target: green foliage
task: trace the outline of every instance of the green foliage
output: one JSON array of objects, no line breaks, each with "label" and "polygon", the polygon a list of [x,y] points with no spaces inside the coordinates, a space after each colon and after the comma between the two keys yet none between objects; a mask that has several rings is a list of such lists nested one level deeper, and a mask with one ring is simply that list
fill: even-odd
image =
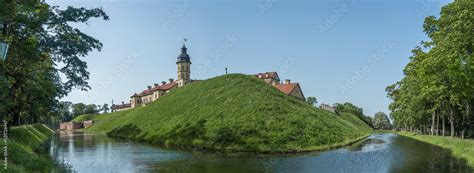
[{"label": "green foliage", "polygon": [[352,114],[346,114],[338,117],[331,113],[311,106],[292,97],[287,96],[270,85],[252,76],[237,74],[231,74],[217,77],[204,81],[196,82],[174,90],[156,101],[146,106],[124,111],[92,116],[80,116],[76,119],[91,118],[96,123],[86,131],[97,133],[108,133],[106,135],[147,142],[153,144],[173,147],[194,148],[203,148],[215,150],[225,150],[255,152],[288,152],[325,149],[345,144],[369,134],[372,129]]},{"label": "green foliage", "polygon": [[99,8],[92,9],[68,7],[67,9],[60,9],[54,6],[49,6],[45,1],[13,1],[1,0],[0,5],[0,40],[8,43],[10,47],[5,61],[0,61],[0,109],[1,118],[8,120],[10,124],[14,125],[41,122],[50,123],[54,116],[59,116],[56,111],[59,99],[65,96],[74,88],[85,90],[90,89],[87,81],[89,77],[87,70],[87,65],[81,58],[87,56],[90,51],[102,49],[102,45],[99,41],[77,29],[75,23],[86,23],[92,18],[101,18],[108,21],[108,16]]},{"label": "green foliage", "polygon": [[450,127],[451,136],[454,137],[457,130],[462,136],[474,128],[474,117],[472,107],[474,100],[474,56],[473,52],[474,48],[474,1],[470,0],[456,0],[441,9],[440,17],[429,16],[425,19],[423,27],[424,31],[431,40],[423,42],[412,51],[413,55],[410,57],[410,61],[406,66],[404,70],[405,77],[396,83],[386,88],[388,95],[393,101],[390,105],[391,114],[390,114],[398,128],[409,129],[417,129],[422,130],[431,125],[431,134],[439,130],[437,119],[448,120]]},{"label": "green foliage", "polygon": [[102,106],[102,109],[99,109],[104,112],[102,113],[108,113],[108,112],[110,109],[108,104],[106,103],[105,102]]},{"label": "green foliage", "polygon": [[316,97],[307,97],[306,102],[311,105],[314,106],[316,106],[317,102],[318,104]]},{"label": "green foliage", "polygon": [[[72,104],[71,109],[72,107],[72,112],[73,116],[76,116],[84,114],[98,114],[100,111],[105,110],[104,108],[109,106],[106,104],[104,104],[105,107],[100,106],[93,104],[89,104],[87,105],[83,103],[75,103],[77,104]],[[105,111],[104,113],[106,113]]]},{"label": "green foliage", "polygon": [[367,124],[367,125],[372,126],[372,118],[363,114],[363,109],[354,105],[354,104],[347,102],[346,102],[342,104],[338,103],[335,103],[334,106],[336,110],[336,112],[340,113],[344,113],[343,112],[352,114],[356,116],[361,120]]},{"label": "green foliage", "polygon": [[381,112],[377,112],[374,116],[373,121],[373,127],[374,129],[383,130],[387,130],[391,129],[391,125],[387,115],[385,113]]}]

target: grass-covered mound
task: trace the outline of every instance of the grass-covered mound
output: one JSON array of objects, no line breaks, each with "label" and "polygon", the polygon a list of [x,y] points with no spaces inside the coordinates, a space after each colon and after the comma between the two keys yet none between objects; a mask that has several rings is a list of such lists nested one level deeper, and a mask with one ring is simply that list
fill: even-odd
[{"label": "grass-covered mound", "polygon": [[289,152],[313,150],[318,150],[343,145],[369,134],[371,129],[359,119],[350,114],[343,114],[339,116],[323,110],[317,109],[292,97],[286,95],[276,89],[272,86],[254,77],[240,74],[231,74],[194,83],[174,90],[158,100],[146,106],[125,111],[88,117],[95,120],[94,125],[88,129],[89,132],[106,133],[110,136],[146,142],[153,144],[176,147],[193,148],[202,148],[216,150],[226,150],[252,152]]},{"label": "grass-covered mound", "polygon": [[96,114],[84,114],[77,116],[71,121],[74,122],[82,122],[84,121],[93,119]]},{"label": "grass-covered mound", "polygon": [[[53,161],[48,157],[47,152],[45,146],[41,146],[55,133],[50,129],[44,125],[40,124],[35,124],[33,125],[27,125],[12,127],[8,133],[7,148],[8,155],[7,157],[8,163],[6,171],[3,167],[3,163],[4,159],[2,159],[2,167],[0,172],[47,172],[55,166]],[[1,147],[5,146],[4,140],[0,140]],[[4,156],[2,153],[2,157]]]}]

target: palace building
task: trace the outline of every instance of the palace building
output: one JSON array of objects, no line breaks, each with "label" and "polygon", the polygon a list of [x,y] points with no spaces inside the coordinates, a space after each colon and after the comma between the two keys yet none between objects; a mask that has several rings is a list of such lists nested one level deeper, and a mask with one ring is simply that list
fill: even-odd
[{"label": "palace building", "polygon": [[[186,47],[184,43],[181,49],[181,54],[177,58],[177,80],[170,78],[167,83],[165,80],[160,83],[156,83],[152,86],[149,86],[144,90],[138,93],[134,93],[130,98],[130,103],[112,104],[112,112],[121,111],[131,109],[137,107],[144,106],[156,100],[175,89],[175,88],[182,87],[193,82],[198,81],[190,79],[191,73],[191,60],[189,55],[188,55]],[[287,78],[284,83],[281,83],[277,72],[266,72],[255,74],[254,76],[265,81],[278,89],[284,93],[288,95],[293,96],[303,101],[306,100],[304,96],[299,83],[293,83]]]}]

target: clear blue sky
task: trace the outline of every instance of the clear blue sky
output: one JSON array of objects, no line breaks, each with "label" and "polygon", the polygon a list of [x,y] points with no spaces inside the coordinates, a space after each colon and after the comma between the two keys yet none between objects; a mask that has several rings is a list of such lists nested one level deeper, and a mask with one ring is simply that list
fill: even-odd
[{"label": "clear blue sky", "polygon": [[223,74],[226,66],[231,73],[244,73],[248,74],[269,71],[277,71],[282,79],[288,78],[301,84],[305,96],[316,96],[320,103],[351,102],[363,108],[365,114],[372,116],[377,111],[389,112],[388,108],[389,100],[386,96],[384,88],[402,78],[402,70],[407,62],[413,48],[427,38],[422,31],[423,18],[429,15],[438,15],[441,7],[450,1],[426,0],[350,0],[296,1],[284,0],[206,1],[179,0],[175,1],[95,0],[75,0],[69,1],[49,0],[48,3],[62,7],[70,5],[78,7],[103,7],[110,17],[110,21],[93,20],[87,25],[78,25],[83,31],[101,40],[104,45],[102,52],[93,52],[85,58],[90,74],[89,82],[92,89],[88,92],[75,90],[62,100],[98,104],[127,101],[133,93],[142,91],[148,85],[172,78],[177,78],[175,63],[184,37],[189,39],[187,44],[192,63],[192,78],[204,79]]}]

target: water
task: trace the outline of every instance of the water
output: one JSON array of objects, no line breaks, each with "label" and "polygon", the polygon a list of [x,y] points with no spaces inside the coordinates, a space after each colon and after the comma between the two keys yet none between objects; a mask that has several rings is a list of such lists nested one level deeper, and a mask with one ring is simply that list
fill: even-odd
[{"label": "water", "polygon": [[330,151],[299,154],[269,155],[243,154],[221,154],[170,150],[112,139],[102,135],[93,135],[76,133],[62,133],[52,140],[51,144],[50,153],[53,158],[68,165],[77,172],[96,172],[100,173],[113,172],[214,172],[218,173],[227,172],[278,172],[358,172],[474,172],[467,164],[466,160],[450,157],[450,151],[436,146],[394,134],[375,134],[353,145]]}]

